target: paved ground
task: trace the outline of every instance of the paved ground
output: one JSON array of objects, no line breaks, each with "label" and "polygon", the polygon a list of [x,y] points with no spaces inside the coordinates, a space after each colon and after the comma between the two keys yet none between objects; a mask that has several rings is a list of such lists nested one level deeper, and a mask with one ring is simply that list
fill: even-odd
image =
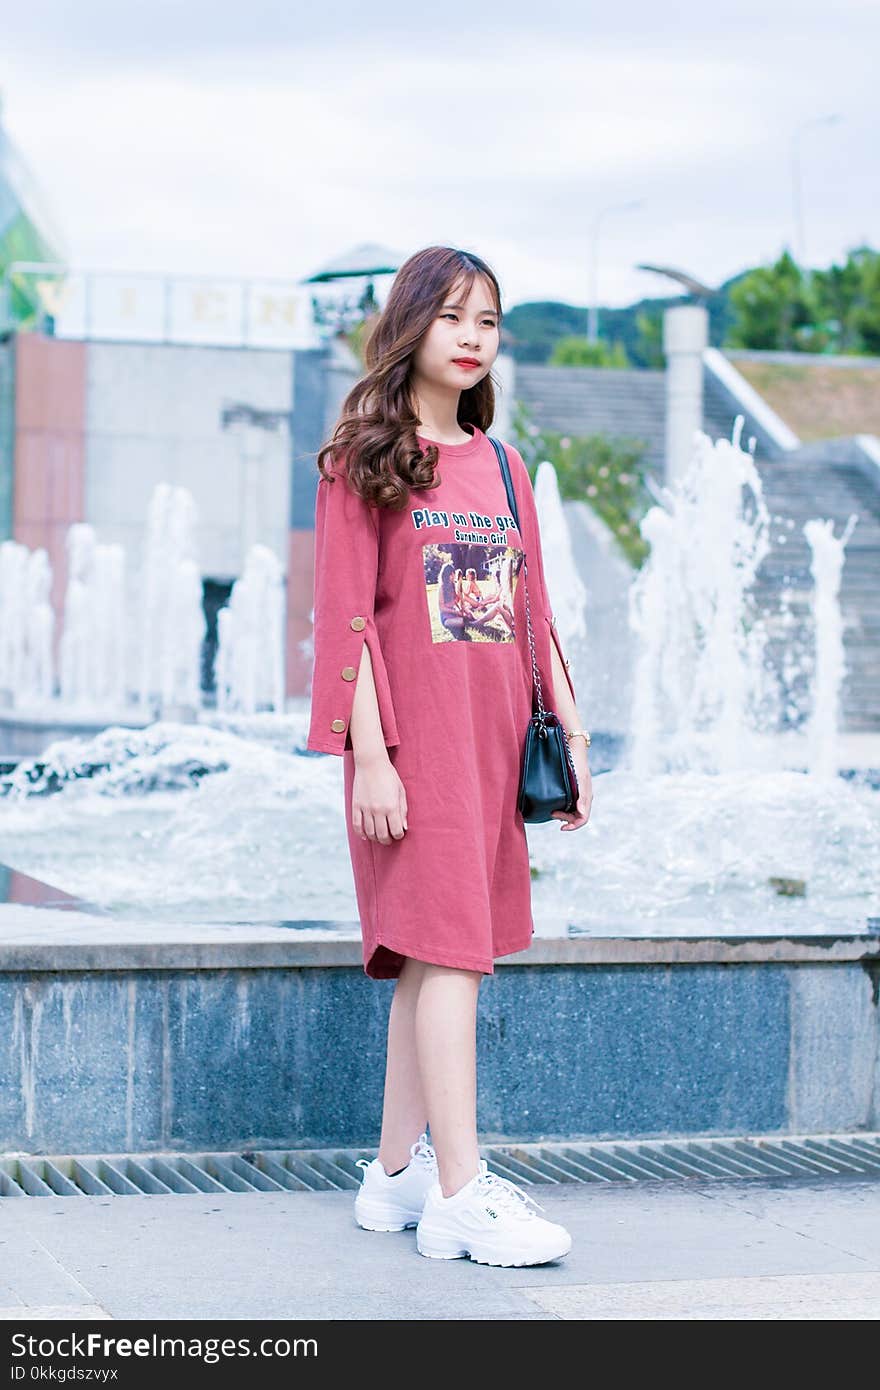
[{"label": "paved ground", "polygon": [[574,1184],[534,1190],[549,1218],[563,1222],[573,1234],[573,1251],[561,1261],[540,1267],[508,1270],[477,1265],[468,1260],[431,1261],[417,1255],[414,1230],[387,1234],[361,1232],[352,1219],[352,1195],[332,1193],[113,1198],[8,1199],[0,1201],[0,1318],[379,1319],[876,1319],[880,1313],[880,1182],[842,1179],[818,1184],[796,1181],[588,1186]]}]

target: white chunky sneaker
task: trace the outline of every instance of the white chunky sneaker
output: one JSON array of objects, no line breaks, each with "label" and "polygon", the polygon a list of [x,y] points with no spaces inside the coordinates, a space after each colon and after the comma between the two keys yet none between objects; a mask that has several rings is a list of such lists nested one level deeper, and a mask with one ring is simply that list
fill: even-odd
[{"label": "white chunky sneaker", "polygon": [[564,1227],[538,1216],[535,1209],[543,1210],[522,1188],[488,1169],[486,1159],[481,1159],[479,1173],[449,1198],[443,1197],[439,1181],[433,1184],[426,1196],[423,1213],[415,1231],[418,1252],[430,1258],[453,1259],[467,1255],[474,1261],[491,1265],[516,1266],[541,1264],[566,1255],[572,1247],[572,1237]]},{"label": "white chunky sneaker", "polygon": [[400,1231],[417,1224],[421,1215],[426,1193],[439,1176],[435,1153],[424,1132],[410,1148],[411,1160],[400,1173],[389,1177],[378,1158],[369,1161],[364,1159],[357,1160],[357,1165],[364,1170],[363,1180],[355,1198],[354,1213],[357,1224],[364,1229],[374,1231]]}]

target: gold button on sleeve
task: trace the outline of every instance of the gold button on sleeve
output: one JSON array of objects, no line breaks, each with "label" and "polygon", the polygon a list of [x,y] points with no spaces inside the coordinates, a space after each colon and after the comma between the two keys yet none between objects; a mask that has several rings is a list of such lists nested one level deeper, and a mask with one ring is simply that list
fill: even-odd
[{"label": "gold button on sleeve", "polygon": [[347,681],[352,681],[356,679],[357,673],[356,669],[352,666],[347,666],[342,669],[341,674],[342,678]]},{"label": "gold button on sleeve", "polygon": [[356,631],[360,631],[364,629],[366,625],[366,621],[364,617],[360,616],[355,616],[350,621],[351,628]]},{"label": "gold button on sleeve", "polygon": [[337,733],[343,732],[347,726],[344,720],[337,718],[332,721],[330,726],[333,731]]}]

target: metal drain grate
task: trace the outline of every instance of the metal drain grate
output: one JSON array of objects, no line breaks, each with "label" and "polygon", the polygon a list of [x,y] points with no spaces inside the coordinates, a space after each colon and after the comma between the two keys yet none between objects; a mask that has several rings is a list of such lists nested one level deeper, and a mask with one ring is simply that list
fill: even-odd
[{"label": "metal drain grate", "polygon": [[[789,1178],[856,1176],[880,1178],[880,1132],[863,1133],[658,1140],[535,1143],[482,1145],[480,1151],[493,1170],[519,1184],[600,1183],[701,1179]],[[375,1151],[354,1148],[226,1153],[27,1157],[0,1157],[0,1197],[129,1196],[213,1193],[338,1191],[358,1188],[362,1174],[355,1160],[375,1157]]]}]

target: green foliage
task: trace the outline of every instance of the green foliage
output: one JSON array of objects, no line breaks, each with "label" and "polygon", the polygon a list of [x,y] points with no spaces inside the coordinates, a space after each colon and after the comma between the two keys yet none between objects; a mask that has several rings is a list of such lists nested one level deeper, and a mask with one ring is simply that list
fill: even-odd
[{"label": "green foliage", "polygon": [[735,315],[725,346],[766,350],[864,354],[880,352],[880,255],[864,245],[849,251],[845,263],[811,271],[800,268],[787,250],[773,265],[752,270],[731,290],[731,303]]},{"label": "green foliage", "polygon": [[569,335],[558,339],[549,360],[551,366],[567,366],[616,367],[626,368],[632,366],[622,342],[610,344],[603,340],[593,341],[583,336]]},{"label": "green foliage", "polygon": [[639,567],[650,549],[639,531],[639,522],[653,502],[645,484],[645,470],[642,460],[646,446],[643,440],[607,436],[602,434],[580,437],[540,429],[531,419],[524,402],[517,400],[512,421],[511,435],[533,479],[538,463],[547,459],[555,466],[561,496],[566,499],[586,501],[611,530],[622,550],[634,567]]},{"label": "green foliage", "polygon": [[880,355],[880,254],[863,245],[850,250],[843,265],[832,264],[828,269],[813,271],[813,288],[820,316],[826,320],[835,352]]},{"label": "green foliage", "polygon": [[658,370],[665,367],[662,337],[662,313],[657,308],[646,308],[636,314],[636,323],[638,334],[638,354],[645,366]]},{"label": "green foliage", "polygon": [[547,362],[558,339],[563,336],[585,334],[587,326],[587,310],[558,302],[534,302],[515,306],[505,314],[502,326],[502,348],[520,363],[543,364]]},{"label": "green foliage", "polygon": [[804,274],[786,250],[773,266],[754,269],[730,292],[736,316],[729,333],[728,346],[772,350],[816,350],[810,340],[813,330],[813,318],[808,286]]},{"label": "green foliage", "polygon": [[[518,304],[506,312],[502,327],[502,349],[520,364],[547,365],[559,340],[571,336],[583,338],[587,328],[587,309],[559,302],[546,302]],[[690,302],[689,296],[674,292],[666,296],[642,299],[622,308],[599,306],[599,336],[603,344],[620,343],[631,367],[661,369],[664,365],[662,346],[662,315],[667,307]],[[722,285],[705,299],[709,317],[709,341],[714,346],[721,347],[730,322],[729,289],[742,276],[738,275]],[[597,365],[610,365],[604,360]]]},{"label": "green foliage", "polygon": [[[880,254],[864,244],[849,251],[843,264],[810,271],[800,268],[787,250],[771,265],[753,268],[728,279],[703,300],[709,313],[709,342],[711,346],[859,354],[880,354]],[[660,369],[665,365],[662,346],[662,315],[669,306],[694,302],[686,293],[643,299],[622,308],[599,307],[599,327],[602,350],[598,363],[580,352],[587,328],[587,309],[551,301],[516,305],[505,314],[502,331],[502,348],[521,364],[618,365],[608,344],[620,345],[630,367]]]}]

